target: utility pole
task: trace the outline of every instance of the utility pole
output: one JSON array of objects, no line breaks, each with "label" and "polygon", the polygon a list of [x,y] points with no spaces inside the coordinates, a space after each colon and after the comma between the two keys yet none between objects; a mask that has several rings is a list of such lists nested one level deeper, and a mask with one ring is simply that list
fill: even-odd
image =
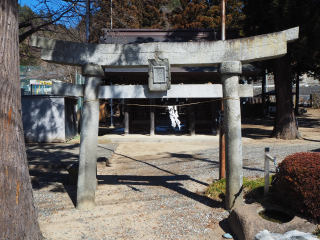
[{"label": "utility pole", "polygon": [[[110,122],[111,120],[110,127],[110,128],[114,128],[113,123],[113,100],[111,97],[110,101],[111,109]],[[113,26],[112,19],[112,0],[111,1],[111,31]],[[110,84],[111,85],[112,85],[111,81]]]},{"label": "utility pole", "polygon": [[221,0],[221,40],[226,40],[226,34],[225,19],[225,0]]},{"label": "utility pole", "polygon": [[[219,172],[219,179],[225,178],[225,138],[223,122],[224,112],[223,99],[221,99],[221,109],[219,125]],[[221,0],[221,40],[225,41],[226,37],[225,18],[225,0]]]},{"label": "utility pole", "polygon": [[89,34],[90,17],[90,0],[86,0],[86,43],[89,43],[89,36],[90,32]]},{"label": "utility pole", "polygon": [[[110,122],[111,120],[110,124],[110,128],[114,128],[113,123],[113,100],[111,97],[110,102],[111,109]],[[112,84],[110,81],[110,86],[112,86]]]},{"label": "utility pole", "polygon": [[112,16],[112,0],[111,1],[111,30],[113,26],[113,24],[112,19],[113,21]]}]

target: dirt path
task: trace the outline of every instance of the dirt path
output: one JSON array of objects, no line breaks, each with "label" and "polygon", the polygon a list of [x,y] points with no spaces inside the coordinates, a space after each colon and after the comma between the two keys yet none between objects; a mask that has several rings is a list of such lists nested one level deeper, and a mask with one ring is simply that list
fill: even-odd
[{"label": "dirt path", "polygon": [[[60,174],[57,179],[34,190],[35,202],[38,212],[40,225],[44,235],[48,239],[214,239],[221,240],[224,233],[229,231],[225,219],[229,213],[223,209],[223,203],[209,199],[202,194],[206,188],[213,180],[218,178],[218,142],[208,142],[206,143],[123,143],[118,146],[107,167],[99,166],[98,171],[98,180],[99,184],[96,194],[96,206],[93,210],[83,212],[75,210],[74,205],[76,188],[68,184],[67,173],[66,169],[50,170],[53,175]],[[259,156],[254,164],[258,151],[267,145],[274,146],[275,153],[285,156],[296,151],[315,151],[319,149],[320,131],[319,117],[320,111],[311,109],[306,116],[300,118],[300,131],[306,140],[285,141],[267,138],[272,129],[272,120],[244,121],[243,128],[243,134],[254,139],[244,143],[244,156],[245,174],[260,175],[262,166]],[[108,144],[102,144],[100,148],[108,149]]]},{"label": "dirt path", "polygon": [[[91,211],[82,212],[75,210],[67,193],[59,184],[53,188],[49,186],[35,192],[36,201],[46,196],[47,200],[53,197],[46,194],[54,191],[56,203],[44,202],[38,204],[41,228],[46,238],[51,239],[222,239],[224,222],[220,222],[228,215],[223,209],[222,203],[207,198],[202,194],[216,176],[217,171],[211,171],[218,166],[211,161],[195,154],[213,146],[211,144],[191,143],[181,144],[151,143],[127,143],[120,144],[112,158],[108,167],[99,167],[98,172],[99,185],[96,195],[96,208]],[[52,208],[52,203],[61,207],[55,212],[48,214],[46,208]]]},{"label": "dirt path", "polygon": [[284,141],[279,139],[269,138],[270,135],[273,129],[274,120],[273,118],[263,119],[242,119],[242,133],[243,137],[251,138],[253,141],[250,143],[256,144],[263,143],[261,144],[268,143],[278,143],[286,145],[295,144],[293,143],[301,142],[302,144],[306,144],[309,142],[320,142],[320,109],[316,109],[308,108],[307,113],[300,116],[298,116],[299,130],[303,138],[303,140]]}]

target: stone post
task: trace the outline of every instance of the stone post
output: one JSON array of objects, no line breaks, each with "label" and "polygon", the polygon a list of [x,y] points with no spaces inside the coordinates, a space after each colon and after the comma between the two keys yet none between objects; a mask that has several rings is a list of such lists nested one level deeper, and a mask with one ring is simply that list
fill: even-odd
[{"label": "stone post", "polygon": [[99,128],[99,100],[98,96],[101,79],[104,75],[104,72],[100,65],[90,64],[82,65],[82,73],[85,77],[83,97],[84,95],[83,104],[83,108],[81,130],[81,136],[79,160],[79,169],[77,189],[77,204],[76,208],[79,210],[89,210],[93,208],[95,204],[95,193],[97,181],[96,182],[97,160],[98,128]]},{"label": "stone post", "polygon": [[226,158],[226,193],[225,206],[227,210],[231,210],[242,204],[243,199],[243,180],[242,157],[242,148],[241,125],[240,98],[239,100],[239,79],[238,75],[242,73],[242,64],[238,61],[229,61],[220,63],[220,69],[224,100],[223,99],[224,109],[224,123]]}]

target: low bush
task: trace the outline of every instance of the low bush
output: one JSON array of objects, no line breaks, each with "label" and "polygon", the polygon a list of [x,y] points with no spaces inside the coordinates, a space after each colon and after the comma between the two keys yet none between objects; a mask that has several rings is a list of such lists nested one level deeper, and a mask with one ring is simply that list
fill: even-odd
[{"label": "low bush", "polygon": [[320,227],[318,227],[315,232],[312,233],[317,236],[318,239],[320,239]]},{"label": "low bush", "polygon": [[286,157],[279,165],[279,171],[275,176],[275,180],[273,184],[275,188],[275,200],[285,207],[289,207],[293,210],[301,213],[306,216],[311,217],[320,222],[320,153],[311,153],[303,152],[301,153],[297,153]]}]

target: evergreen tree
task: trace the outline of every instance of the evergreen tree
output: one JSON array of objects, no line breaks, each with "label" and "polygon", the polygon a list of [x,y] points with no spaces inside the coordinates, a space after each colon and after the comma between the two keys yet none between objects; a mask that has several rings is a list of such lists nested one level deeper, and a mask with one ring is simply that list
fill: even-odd
[{"label": "evergreen tree", "polygon": [[[103,34],[101,30],[103,28],[111,29],[111,18],[112,20],[112,29],[139,29],[143,28],[156,29],[162,29],[164,26],[164,15],[161,8],[167,4],[167,0],[131,0],[127,1],[121,0],[112,2],[112,16],[111,13],[111,0],[103,0],[96,6],[99,10],[93,14],[90,20],[91,22],[91,26],[90,36],[91,42],[98,43],[100,42],[100,38]],[[81,24],[84,25],[84,19]]]},{"label": "evergreen tree", "polygon": [[279,31],[298,26],[300,27],[299,40],[288,44],[288,52],[286,56],[279,58],[270,61],[269,67],[270,71],[273,71],[276,91],[276,107],[277,109],[274,127],[271,137],[286,139],[291,139],[300,138],[295,122],[295,116],[293,111],[292,92],[292,77],[298,65],[301,73],[309,71],[318,72],[319,61],[320,37],[320,0],[307,0],[303,1],[295,0],[288,1],[284,0],[245,0],[243,11],[246,16],[244,23],[244,31],[247,36],[270,33]]},{"label": "evergreen tree", "polygon": [[[192,28],[197,29],[213,29],[221,27],[221,0],[213,0],[209,1],[201,0],[189,1],[185,0],[181,0],[181,4],[180,8],[175,9],[170,20],[173,28],[188,29]],[[242,1],[236,0],[226,0],[226,28],[232,29],[236,28],[241,29],[241,25],[244,18],[243,12],[241,10],[243,6]]]}]

